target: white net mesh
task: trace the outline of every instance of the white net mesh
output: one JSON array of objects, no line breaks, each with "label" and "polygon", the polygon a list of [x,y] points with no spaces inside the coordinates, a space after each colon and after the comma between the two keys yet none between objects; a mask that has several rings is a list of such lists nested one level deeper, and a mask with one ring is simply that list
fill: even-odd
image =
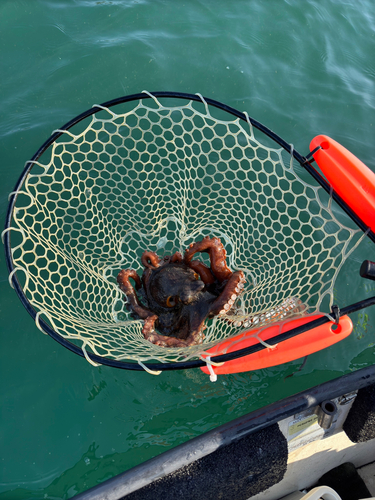
[{"label": "white net mesh", "polygon": [[[344,227],[333,215],[330,205],[322,202],[317,188],[301,179],[292,164],[283,160],[284,150],[266,147],[255,137],[250,124],[228,115],[223,119],[214,118],[207,105],[184,101],[182,106],[164,106],[155,100],[133,102],[131,109],[119,114],[105,109],[80,124],[80,130],[64,133],[32,168],[17,199],[14,212],[13,255],[14,266],[25,273],[24,292],[31,304],[59,334],[87,350],[111,359],[174,362],[196,357],[222,339],[240,333],[246,324],[266,324],[282,304],[300,300],[313,312],[320,309],[324,300],[332,304],[334,282],[355,231]],[[165,348],[154,345],[143,338],[141,321],[131,319],[115,278],[121,269],[134,268],[140,276],[143,270],[140,258],[145,250],[155,251],[161,256],[184,251],[188,245],[208,235],[220,237],[227,251],[227,262],[232,271],[244,270],[247,281],[236,315],[208,321],[203,344],[186,348]],[[203,253],[199,258],[209,264]]]}]

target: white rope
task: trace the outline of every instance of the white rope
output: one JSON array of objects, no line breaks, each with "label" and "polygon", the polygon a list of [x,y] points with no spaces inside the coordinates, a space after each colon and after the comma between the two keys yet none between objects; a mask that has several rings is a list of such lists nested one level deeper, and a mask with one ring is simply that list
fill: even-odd
[{"label": "white rope", "polygon": [[150,369],[139,360],[138,359],[138,363],[144,370],[150,374],[155,375],[160,375],[161,373],[161,371],[154,371]]}]

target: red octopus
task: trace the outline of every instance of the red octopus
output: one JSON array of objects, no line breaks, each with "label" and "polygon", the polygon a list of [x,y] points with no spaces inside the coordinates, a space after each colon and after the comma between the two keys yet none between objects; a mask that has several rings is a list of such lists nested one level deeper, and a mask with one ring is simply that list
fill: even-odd
[{"label": "red octopus", "polygon": [[[204,321],[217,315],[225,315],[231,310],[238,296],[244,287],[245,277],[242,271],[231,272],[226,263],[226,252],[219,238],[207,236],[201,241],[190,244],[183,257],[178,251],[172,256],[159,257],[155,252],[145,251],[140,259],[145,268],[141,279],[134,269],[123,270],[118,274],[117,283],[126,296],[127,306],[134,318],[144,320],[143,332],[144,338],[155,344],[164,347],[185,347],[201,343],[203,339]],[[210,268],[200,261],[191,259],[198,252],[209,253]],[[128,279],[134,279],[135,289]]]}]

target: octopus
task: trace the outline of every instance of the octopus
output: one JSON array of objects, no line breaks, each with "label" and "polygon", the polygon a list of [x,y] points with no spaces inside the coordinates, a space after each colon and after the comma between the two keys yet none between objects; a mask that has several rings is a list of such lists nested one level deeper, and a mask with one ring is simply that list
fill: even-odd
[{"label": "octopus", "polygon": [[[235,303],[244,286],[245,276],[243,271],[232,272],[227,265],[225,249],[219,238],[207,236],[200,241],[190,244],[183,255],[179,252],[161,258],[155,252],[145,251],[140,259],[144,268],[141,278],[134,269],[122,269],[117,277],[117,283],[125,295],[124,299],[133,318],[144,321],[142,332],[145,339],[156,345],[164,347],[186,347],[202,343],[204,338],[205,320],[218,316],[225,316],[235,307]],[[198,260],[193,260],[194,255],[200,252],[209,253],[210,267]],[[134,282],[134,286],[130,283],[131,278]]]}]

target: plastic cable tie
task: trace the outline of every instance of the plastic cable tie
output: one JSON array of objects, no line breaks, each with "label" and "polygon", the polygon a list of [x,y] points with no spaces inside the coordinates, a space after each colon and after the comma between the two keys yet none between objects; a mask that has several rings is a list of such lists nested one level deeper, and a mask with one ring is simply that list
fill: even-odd
[{"label": "plastic cable tie", "polygon": [[316,161],[314,160],[313,155],[319,150],[323,148],[319,145],[312,151],[307,155],[305,156],[303,164],[310,162]]},{"label": "plastic cable tie", "polygon": [[209,355],[206,359],[206,365],[210,374],[210,381],[212,382],[216,382],[217,380],[217,373],[216,375],[213,369],[211,360]]},{"label": "plastic cable tie", "polygon": [[152,375],[160,375],[161,373],[161,371],[155,371],[150,369],[139,360],[138,359],[138,364],[147,372]]},{"label": "plastic cable tie", "polygon": [[338,305],[332,305],[331,312],[333,315],[334,321],[337,326],[339,324],[340,316],[340,310]]}]

